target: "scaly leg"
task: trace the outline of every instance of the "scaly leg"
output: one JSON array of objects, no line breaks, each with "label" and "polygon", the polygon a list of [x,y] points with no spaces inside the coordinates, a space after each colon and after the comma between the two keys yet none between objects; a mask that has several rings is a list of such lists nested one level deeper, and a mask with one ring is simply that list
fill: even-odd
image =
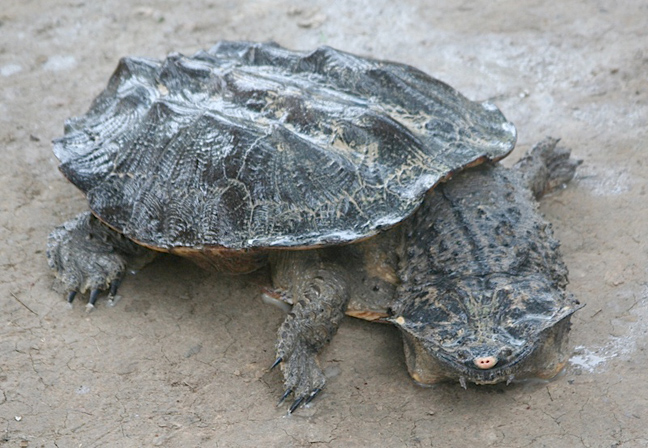
[{"label": "scaly leg", "polygon": [[48,263],[67,292],[67,299],[70,304],[77,293],[84,293],[90,291],[88,310],[93,308],[100,291],[109,289],[110,304],[115,297],[119,285],[127,269],[138,269],[155,258],[155,252],[138,245],[103,224],[88,211],[56,228],[50,233],[47,246]]},{"label": "scaly leg", "polygon": [[333,337],[344,315],[349,298],[345,271],[327,255],[327,250],[319,251],[297,251],[278,254],[273,260],[273,281],[276,287],[283,288],[292,299],[293,307],[278,331],[278,340],[276,345],[277,359],[272,367],[281,364],[284,377],[285,392],[280,401],[281,404],[291,393],[295,398],[289,410],[290,414],[301,405],[310,402],[324,387],[325,377],[317,361],[317,355]]}]

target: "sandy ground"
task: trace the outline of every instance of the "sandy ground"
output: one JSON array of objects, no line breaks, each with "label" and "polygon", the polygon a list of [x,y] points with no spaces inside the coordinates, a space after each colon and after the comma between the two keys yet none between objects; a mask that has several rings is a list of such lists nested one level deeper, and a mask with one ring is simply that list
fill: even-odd
[{"label": "sandy ground", "polygon": [[[647,380],[648,282],[647,131],[648,111],[648,4],[643,1],[444,1],[436,5],[420,0],[325,1],[295,2],[278,0],[153,2],[60,0],[3,0],[0,12],[0,238],[0,447],[123,447],[352,446],[641,447],[648,446],[648,384]],[[274,405],[282,390],[279,372],[267,372],[282,311],[260,303],[259,286],[267,283],[265,272],[238,278],[203,272],[186,261],[165,257],[124,282],[118,307],[107,309],[104,302],[89,316],[79,302],[72,311],[65,308],[63,296],[52,290],[53,280],[44,255],[48,231],[86,208],[83,196],[59,174],[49,141],[61,135],[65,118],[84,113],[93,97],[101,91],[121,55],[135,55],[161,58],[173,50],[190,54],[221,39],[273,40],[293,49],[311,49],[324,44],[360,54],[411,63],[458,88],[474,100],[492,99],[519,128],[519,144],[513,159],[546,135],[558,136],[584,162],[574,182],[545,200],[541,209],[555,225],[571,275],[570,290],[588,305],[575,316],[571,340],[575,351],[564,374],[553,382],[462,389],[458,383],[420,389],[407,376],[399,335],[393,328],[347,319],[321,361],[329,378],[327,391],[311,406],[292,416]]]}]

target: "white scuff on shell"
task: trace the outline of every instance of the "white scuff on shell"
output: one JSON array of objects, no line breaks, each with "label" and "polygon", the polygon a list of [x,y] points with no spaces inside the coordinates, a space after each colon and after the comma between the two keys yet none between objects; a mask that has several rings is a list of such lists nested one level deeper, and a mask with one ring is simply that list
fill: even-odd
[{"label": "white scuff on shell", "polygon": [[481,105],[485,110],[492,111],[498,110],[498,109],[493,103],[486,101],[485,101],[481,103]]},{"label": "white scuff on shell", "polygon": [[517,136],[517,132],[516,128],[513,124],[509,122],[506,122],[502,124],[502,128],[507,132],[516,137]]}]

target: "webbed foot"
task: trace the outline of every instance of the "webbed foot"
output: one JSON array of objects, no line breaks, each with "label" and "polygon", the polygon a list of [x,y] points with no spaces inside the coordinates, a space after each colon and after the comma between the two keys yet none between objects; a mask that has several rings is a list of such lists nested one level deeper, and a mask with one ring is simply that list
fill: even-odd
[{"label": "webbed foot", "polygon": [[[321,332],[313,332],[310,326],[316,322],[309,323],[302,313],[297,313],[302,315],[301,319],[297,318],[295,313],[290,313],[279,330],[279,338],[277,344],[277,359],[271,368],[281,365],[284,378],[285,391],[277,405],[281,405],[292,393],[294,400],[289,409],[289,413],[293,413],[300,405],[309,403],[323,388],[326,382],[325,377],[317,361],[318,352],[330,339],[337,328],[328,330],[323,328]],[[328,337],[324,334],[331,333]]]},{"label": "webbed foot", "polygon": [[48,262],[67,295],[67,300],[70,305],[78,293],[90,292],[87,309],[92,311],[101,291],[108,290],[109,303],[113,302],[117,296],[117,290],[125,273],[128,268],[139,267],[153,259],[154,252],[139,246],[101,223],[91,213],[86,212],[56,228],[49,235],[47,247]]},{"label": "webbed foot", "polygon": [[317,352],[307,347],[306,344],[300,341],[281,365],[284,376],[284,381],[285,391],[278,403],[279,407],[291,394],[295,399],[287,412],[292,413],[301,405],[310,403],[323,388],[326,381],[325,377],[317,361]]}]

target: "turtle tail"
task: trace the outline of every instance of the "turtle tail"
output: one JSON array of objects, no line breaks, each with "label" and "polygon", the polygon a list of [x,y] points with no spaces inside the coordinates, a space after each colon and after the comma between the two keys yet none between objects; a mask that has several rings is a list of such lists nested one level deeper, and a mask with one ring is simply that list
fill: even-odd
[{"label": "turtle tail", "polygon": [[539,199],[556,188],[568,183],[574,176],[577,168],[582,162],[582,160],[571,158],[571,150],[557,146],[559,139],[547,137],[536,145],[521,159],[515,164],[515,168],[521,175],[524,183],[532,192],[536,199]]}]

